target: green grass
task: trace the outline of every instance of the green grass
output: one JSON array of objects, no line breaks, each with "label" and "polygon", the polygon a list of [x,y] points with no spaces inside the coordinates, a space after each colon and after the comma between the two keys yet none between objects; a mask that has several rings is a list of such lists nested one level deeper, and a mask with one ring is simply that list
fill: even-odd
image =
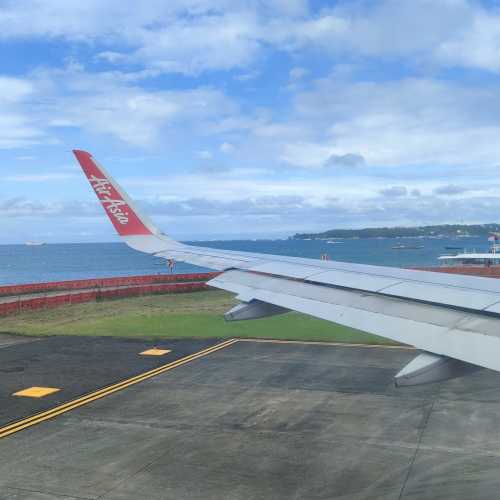
[{"label": "green grass", "polygon": [[166,338],[241,337],[292,340],[327,341],[377,344],[390,343],[390,341],[356,330],[296,313],[292,313],[259,320],[238,322],[225,322],[222,314],[237,303],[231,295],[222,291],[208,291],[184,294],[147,296],[61,307],[56,309],[22,313],[18,315],[0,318],[0,333],[9,333],[40,336],[51,335],[89,335],[131,337]]}]

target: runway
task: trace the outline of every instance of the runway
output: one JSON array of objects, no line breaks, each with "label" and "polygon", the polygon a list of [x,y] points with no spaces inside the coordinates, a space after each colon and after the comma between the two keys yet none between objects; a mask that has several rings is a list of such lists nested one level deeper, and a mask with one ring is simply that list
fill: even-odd
[{"label": "runway", "polygon": [[[239,341],[211,351],[211,346],[220,346],[223,341],[152,341],[83,337],[55,337],[24,343],[0,339],[0,413],[2,428],[87,395],[184,359],[188,361],[0,439],[0,500],[104,499],[108,500],[167,499],[443,499],[494,499],[500,486],[500,374],[486,371],[445,383],[404,389],[393,387],[393,375],[416,354],[413,350],[303,343]],[[54,387],[60,390],[40,399],[11,395],[30,386]],[[170,352],[158,357],[139,354],[152,348]]]}]

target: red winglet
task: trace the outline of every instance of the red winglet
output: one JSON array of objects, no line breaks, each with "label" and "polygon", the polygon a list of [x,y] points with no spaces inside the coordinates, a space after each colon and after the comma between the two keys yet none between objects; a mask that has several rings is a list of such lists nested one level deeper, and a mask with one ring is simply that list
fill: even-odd
[{"label": "red winglet", "polygon": [[90,153],[80,150],[74,150],[73,152],[81,166],[104,209],[120,236],[147,235],[153,234],[134,209],[131,201],[120,189],[113,179],[109,176],[103,168],[99,166]]}]

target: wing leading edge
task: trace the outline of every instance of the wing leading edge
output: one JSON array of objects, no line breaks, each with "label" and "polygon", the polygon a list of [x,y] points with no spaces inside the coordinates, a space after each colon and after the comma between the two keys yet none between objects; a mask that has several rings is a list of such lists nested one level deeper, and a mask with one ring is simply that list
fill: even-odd
[{"label": "wing leading edge", "polygon": [[207,248],[179,243],[162,233],[146,216],[142,215],[133,202],[102,166],[87,152],[75,149],[74,153],[99,200],[118,233],[129,246],[139,251],[220,270],[222,274],[208,283],[213,286],[236,293],[243,304],[226,315],[227,320],[250,319],[295,310],[312,316],[353,327],[421,349],[426,352],[414,360],[396,376],[396,382],[403,386],[439,380],[467,373],[475,367],[486,367],[500,372],[500,280],[357,264]]}]

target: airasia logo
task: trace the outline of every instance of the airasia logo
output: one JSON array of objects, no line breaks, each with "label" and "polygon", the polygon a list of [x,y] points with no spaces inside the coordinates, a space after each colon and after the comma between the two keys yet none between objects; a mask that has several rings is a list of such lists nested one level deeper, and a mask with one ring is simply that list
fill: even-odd
[{"label": "airasia logo", "polygon": [[126,206],[126,202],[122,200],[117,200],[110,197],[112,196],[111,189],[111,183],[106,179],[97,178],[94,174],[89,179],[89,180],[105,209],[120,225],[127,225],[129,221],[128,212],[124,212],[121,207]]}]

